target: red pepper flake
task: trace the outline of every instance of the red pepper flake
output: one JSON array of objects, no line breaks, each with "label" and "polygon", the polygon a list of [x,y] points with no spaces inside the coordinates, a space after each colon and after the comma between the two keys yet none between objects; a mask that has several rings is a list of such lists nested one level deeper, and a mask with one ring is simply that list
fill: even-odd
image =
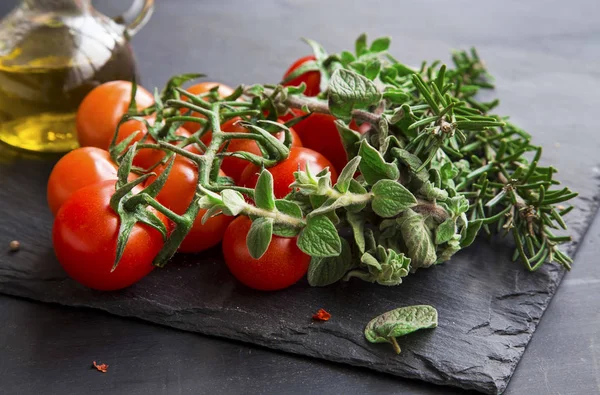
[{"label": "red pepper flake", "polygon": [[109,365],[105,364],[97,364],[96,361],[93,361],[93,367],[94,367],[99,371],[103,373],[106,373],[108,369]]},{"label": "red pepper flake", "polygon": [[323,309],[320,309],[312,316],[313,320],[322,321],[327,321],[331,318],[331,314]]}]

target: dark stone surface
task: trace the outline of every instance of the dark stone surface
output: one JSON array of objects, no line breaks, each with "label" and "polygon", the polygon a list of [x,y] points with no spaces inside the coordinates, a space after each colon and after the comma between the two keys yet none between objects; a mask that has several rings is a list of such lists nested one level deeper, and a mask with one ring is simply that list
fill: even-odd
[{"label": "dark stone surface", "polygon": [[[409,377],[492,392],[503,389],[563,273],[552,266],[532,275],[510,262],[501,242],[479,244],[447,264],[411,277],[403,286],[391,289],[357,283],[313,290],[302,284],[277,294],[257,294],[235,284],[218,261],[218,252],[201,259],[189,258],[151,276],[138,285],[121,293],[101,294],[82,289],[66,279],[53,258],[49,236],[51,218],[45,207],[45,182],[52,160],[34,160],[1,152],[0,233],[2,240],[19,239],[25,247],[17,254],[0,256],[0,291],[75,306],[91,306],[122,315],[132,315],[187,330],[193,330],[259,344],[283,350],[367,367]],[[532,52],[531,40],[502,39],[503,45],[484,43],[479,36],[470,42],[477,44],[497,78],[498,94],[504,102],[502,111],[513,115],[513,120],[530,131],[546,149],[546,160],[557,165],[566,184],[580,191],[579,210],[568,220],[579,241],[593,214],[598,186],[595,130],[584,127],[593,123],[600,81],[591,64],[575,63],[564,57],[564,46],[552,51]],[[359,27],[340,25],[339,38],[323,37],[332,27],[319,29],[316,21],[309,21],[300,34],[293,25],[272,48],[251,46],[281,26],[285,13],[310,13],[292,2],[246,10],[265,23],[245,26],[254,34],[232,39],[230,31],[216,33],[216,23],[226,20],[242,32],[249,16],[225,3],[197,9],[209,27],[198,27],[205,42],[182,38],[195,48],[182,63],[182,69],[172,70],[172,62],[162,61],[182,50],[168,45],[172,40],[166,29],[160,28],[178,8],[160,7],[155,26],[136,46],[146,84],[160,84],[173,72],[189,71],[194,58],[202,62],[200,69],[231,83],[272,80],[270,74],[282,70],[289,61],[281,55],[302,50],[292,39],[309,34],[335,50],[348,45]],[[372,316],[400,305],[432,302],[440,311],[440,328],[417,333],[400,340],[404,353],[398,358],[384,345],[370,345],[362,339],[362,329]],[[443,22],[436,36],[451,40],[451,44],[434,41],[424,46],[420,36],[402,37],[403,29],[419,30],[418,26],[375,25],[375,20],[385,23],[391,16],[378,14],[368,23],[377,33],[394,35],[396,49],[409,48],[406,59],[413,62],[446,53],[448,47],[462,45],[467,37],[442,35]],[[313,324],[309,315],[322,306],[335,316],[329,323]],[[190,24],[195,15],[191,12],[178,16],[178,24]],[[211,59],[225,58],[222,67],[219,61],[208,63],[201,53],[208,53]],[[222,39],[229,49],[211,54]],[[328,5],[316,19],[332,16]],[[505,34],[516,37],[523,26],[513,21],[517,32]],[[268,64],[263,69],[253,66],[259,59]],[[476,7],[463,11],[478,16]],[[500,20],[507,15],[494,13]],[[243,64],[231,60],[244,58]],[[570,19],[567,11],[562,21]]]}]

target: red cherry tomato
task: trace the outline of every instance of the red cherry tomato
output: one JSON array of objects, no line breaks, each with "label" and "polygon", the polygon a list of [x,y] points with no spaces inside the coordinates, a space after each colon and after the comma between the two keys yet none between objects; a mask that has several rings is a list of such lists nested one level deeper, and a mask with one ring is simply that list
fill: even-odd
[{"label": "red cherry tomato", "polygon": [[[123,81],[111,81],[98,86],[88,93],[80,105],[76,115],[76,124],[78,141],[81,147],[90,146],[97,147],[107,150],[112,140],[118,124],[123,115],[127,113],[130,100],[132,86],[131,82]],[[141,86],[137,86],[136,97],[136,103],[139,110],[146,108],[154,103],[154,99],[152,95]]]},{"label": "red cherry tomato", "polygon": [[[230,157],[225,157],[222,162],[221,168],[226,174],[234,179],[238,184],[240,181],[241,174],[248,164],[248,161],[240,158]],[[261,152],[259,146],[254,140],[244,139],[234,139],[230,141],[227,151],[230,152],[245,151],[260,156]],[[250,133],[247,129],[237,123],[241,118],[234,118],[222,124],[221,131],[231,133]],[[302,147],[302,143],[300,138],[294,129],[290,129],[292,136],[292,147]],[[213,135],[209,132],[200,138],[205,144],[209,144]],[[286,134],[282,131],[274,135],[283,142]]]},{"label": "red cherry tomato", "polygon": [[[196,190],[198,171],[194,163],[188,159],[177,156],[167,180],[157,197],[158,201],[177,214],[183,214],[193,199]],[[205,224],[201,224],[201,218],[207,210],[201,209],[190,231],[179,247],[179,251],[186,253],[200,252],[216,245],[221,241],[226,228],[234,218],[223,215],[210,218]],[[161,174],[167,165],[160,165],[155,170],[157,175]],[[152,182],[154,178],[150,178],[146,185]],[[220,172],[221,177],[226,173]]]},{"label": "red cherry tomato", "polygon": [[[212,89],[218,86],[218,93],[221,98],[227,97],[233,93],[234,89],[226,85],[215,82],[204,82],[193,85],[185,90],[195,95],[203,94],[208,92]],[[183,127],[191,133],[194,133],[202,127],[199,123],[191,122],[187,122],[183,124]],[[202,117],[204,116],[196,112],[193,112],[189,115],[197,117]],[[185,113],[189,110],[182,108],[180,113]],[[188,97],[182,96],[182,100],[187,101]]]},{"label": "red cherry tomato", "polygon": [[[335,169],[339,173],[348,162],[348,158],[338,130],[334,122],[337,118],[331,115],[318,113],[313,113],[310,116],[296,124],[294,127],[302,140],[305,147],[310,148],[322,154],[332,162]],[[370,126],[364,123],[359,126],[353,119],[348,127],[362,134],[369,130]],[[294,114],[302,115],[302,111],[294,110]]]},{"label": "red cherry tomato", "polygon": [[[143,224],[137,223],[132,230],[121,259],[116,269],[111,272],[116,255],[117,239],[119,227],[119,217],[109,206],[110,199],[115,191],[115,182],[110,180],[79,189],[59,210],[53,226],[53,245],[58,260],[69,276],[78,282],[88,287],[99,290],[115,290],[131,286],[153,270],[152,261],[163,246],[163,236],[155,229]],[[160,219],[166,224],[166,219],[162,214],[155,212]],[[136,187],[136,191],[142,190]]]},{"label": "red cherry tomato", "polygon": [[[286,86],[299,86],[303,81],[306,85],[306,89],[304,93],[307,96],[315,96],[319,94],[320,90],[320,81],[321,79],[319,71],[309,71],[289,81],[284,84]],[[307,62],[316,60],[315,55],[310,55],[299,59],[293,63],[287,71],[284,76],[284,80],[292,73],[297,69]]]},{"label": "red cherry tomato", "polygon": [[[108,152],[99,148],[93,147],[83,147],[74,150],[65,155],[57,162],[52,171],[49,178],[47,188],[47,196],[48,204],[54,216],[59,209],[71,196],[75,192],[83,187],[107,180],[117,180],[117,166],[112,161]],[[131,180],[136,177],[132,173]]]},{"label": "red cherry tomato", "polygon": [[248,287],[259,290],[270,291],[284,289],[294,284],[306,274],[311,258],[297,247],[296,238],[289,238],[273,235],[272,241],[264,255],[257,260],[251,257],[246,244],[246,238],[252,222],[248,217],[240,216],[229,225],[225,233],[222,246],[225,261],[233,276]]},{"label": "red cherry tomato", "polygon": [[[133,165],[146,169],[147,169],[163,159],[166,154],[164,151],[157,149],[143,148],[138,150],[135,155],[133,161]],[[147,128],[145,123],[135,120],[129,120],[120,126],[117,138],[117,143],[119,143],[137,131],[141,132],[136,135],[128,146],[129,147],[135,142],[139,142],[147,133]],[[183,137],[188,137],[191,135],[185,128],[181,127],[176,130],[175,135]],[[196,145],[190,145],[185,148],[195,153],[201,153]],[[143,142],[146,144],[155,144],[156,140],[151,136],[150,136]],[[148,121],[152,126],[155,121],[154,117],[150,117]]]},{"label": "red cherry tomato", "polygon": [[[290,154],[288,158],[274,166],[267,169],[273,175],[274,193],[276,198],[283,198],[293,190],[289,186],[295,181],[294,174],[298,169],[305,170],[307,162],[313,175],[328,167],[331,173],[331,177],[333,185],[337,180],[337,172],[333,167],[331,162],[322,155],[315,151],[307,148],[299,147],[295,147],[290,150]],[[241,182],[243,186],[254,188],[258,179],[258,175],[261,169],[257,166],[253,164],[249,164],[244,170],[241,176]]]}]

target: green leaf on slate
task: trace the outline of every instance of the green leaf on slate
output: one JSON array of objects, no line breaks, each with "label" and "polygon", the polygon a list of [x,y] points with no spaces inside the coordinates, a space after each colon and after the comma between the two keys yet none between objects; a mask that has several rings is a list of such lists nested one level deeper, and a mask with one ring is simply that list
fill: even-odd
[{"label": "green leaf on slate", "polygon": [[432,238],[431,232],[428,228],[425,223],[424,217],[410,209],[404,211],[397,220],[403,239],[408,251],[408,255],[411,259],[411,267],[415,269],[428,267],[435,263],[437,259],[435,248]]},{"label": "green leaf on slate", "polygon": [[263,209],[271,211],[275,208],[275,199],[273,191],[273,177],[270,172],[265,169],[263,169],[257,181],[255,189],[254,200],[257,207]]},{"label": "green leaf on slate", "polygon": [[330,111],[336,117],[349,122],[352,117],[352,110],[357,109],[363,109],[379,102],[381,98],[381,94],[378,90],[374,83],[367,78],[353,71],[346,69],[337,69],[333,74],[329,83],[328,92],[328,99]]},{"label": "green leaf on slate", "polygon": [[436,244],[441,244],[449,241],[456,231],[456,226],[455,222],[452,218],[448,218],[436,228]]},{"label": "green leaf on slate", "polygon": [[273,220],[269,218],[261,217],[253,221],[247,236],[246,242],[250,255],[255,259],[259,259],[267,250],[272,238],[273,230]]},{"label": "green leaf on slate", "polygon": [[438,323],[438,315],[437,311],[434,307],[427,305],[415,305],[400,308],[387,312],[375,318],[368,323],[365,329],[364,333],[367,340],[372,343],[382,343],[386,342],[392,344],[398,355],[401,350],[395,338],[411,333],[420,329],[433,328],[437,327]]},{"label": "green leaf on slate", "polygon": [[405,210],[416,205],[417,201],[410,191],[396,181],[388,180],[379,180],[372,188],[373,197],[372,204],[373,211],[378,215],[384,218],[389,218],[395,216],[404,210]]},{"label": "green leaf on slate", "polygon": [[326,257],[312,257],[307,274],[308,283],[312,286],[326,286],[334,283],[338,281],[352,268],[353,264],[350,246],[345,239],[341,239],[341,252],[338,256]]},{"label": "green leaf on slate", "polygon": [[359,168],[363,177],[368,184],[373,185],[378,181],[384,179],[397,180],[399,177],[399,169],[393,164],[387,163],[382,156],[381,153],[371,146],[367,141],[363,140],[359,150],[359,154],[362,159],[359,165]]},{"label": "green leaf on slate", "polygon": [[325,257],[336,256],[340,254],[342,249],[341,242],[338,232],[332,221],[324,215],[307,218],[307,223],[305,228],[303,228],[297,240],[298,246],[303,252],[314,257]]}]

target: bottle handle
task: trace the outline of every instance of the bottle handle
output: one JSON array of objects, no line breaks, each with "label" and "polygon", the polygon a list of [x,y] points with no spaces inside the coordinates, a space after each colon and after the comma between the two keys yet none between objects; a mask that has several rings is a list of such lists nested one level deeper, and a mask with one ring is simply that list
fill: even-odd
[{"label": "bottle handle", "polygon": [[125,26],[127,36],[132,37],[146,24],[152,15],[154,8],[154,0],[134,0],[130,8],[122,14],[114,18],[113,18],[116,22]]}]

